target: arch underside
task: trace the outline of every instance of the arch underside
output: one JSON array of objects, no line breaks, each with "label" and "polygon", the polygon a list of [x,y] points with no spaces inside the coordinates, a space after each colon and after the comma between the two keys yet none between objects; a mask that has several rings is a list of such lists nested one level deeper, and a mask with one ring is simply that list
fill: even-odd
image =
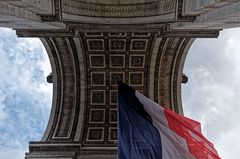
[{"label": "arch underside", "polygon": [[[220,29],[228,27],[228,19],[223,16],[235,17],[232,11],[239,11],[240,2],[231,10],[226,2],[218,1],[213,4],[209,1],[201,5],[202,0],[193,1],[187,0],[108,0],[101,1],[91,0],[46,0],[35,3],[31,0],[17,1],[6,1],[0,0],[0,20],[1,26],[6,26],[16,29],[18,37],[40,37],[48,53],[52,68],[53,82],[53,94],[52,109],[47,128],[41,142],[29,142],[29,153],[26,154],[26,158],[33,159],[39,158],[88,159],[109,159],[116,158],[117,148],[117,80],[128,84],[161,105],[169,108],[178,113],[183,114],[181,99],[182,70],[187,52],[195,38],[208,37],[217,37]],[[224,6],[224,14],[215,14],[215,9],[217,13],[221,11]],[[228,3],[234,3],[234,0]]]},{"label": "arch underside", "polygon": [[82,32],[73,37],[49,37],[41,38],[48,52],[52,67],[53,73],[53,103],[52,110],[47,129],[43,137],[41,142],[30,142],[30,153],[27,157],[39,155],[39,150],[48,152],[50,148],[56,152],[63,151],[64,155],[75,156],[86,158],[94,155],[103,156],[103,158],[115,158],[117,150],[117,81],[119,80],[131,86],[161,105],[169,108],[178,113],[183,113],[181,103],[181,88],[183,64],[188,50],[194,39],[187,37],[167,37],[161,36],[156,32]]}]

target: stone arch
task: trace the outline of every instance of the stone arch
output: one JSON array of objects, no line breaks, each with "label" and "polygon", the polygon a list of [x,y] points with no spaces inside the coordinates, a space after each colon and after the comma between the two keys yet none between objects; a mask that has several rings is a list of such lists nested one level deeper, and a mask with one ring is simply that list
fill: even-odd
[{"label": "stone arch", "polygon": [[67,149],[67,153],[71,154],[76,151],[85,157],[90,156],[93,150],[96,155],[112,157],[116,154],[116,125],[116,92],[117,88],[116,81],[118,79],[137,89],[160,104],[166,106],[179,113],[182,113],[181,104],[180,86],[182,79],[182,70],[184,62],[188,49],[191,45],[193,39],[180,37],[161,37],[155,32],[144,32],[140,33],[134,32],[127,32],[123,33],[115,32],[87,32],[78,34],[75,38],[67,37],[47,37],[41,39],[47,49],[51,63],[53,72],[53,83],[54,87],[53,104],[50,119],[45,133],[40,143],[44,143],[44,145],[34,142],[30,142],[30,151],[34,152],[40,149],[47,152],[50,147],[58,151],[61,149]]},{"label": "stone arch", "polygon": [[[85,78],[84,73],[84,67],[82,51],[78,51],[81,49],[80,43],[78,39],[56,37],[58,38],[43,38],[41,39],[48,53],[52,68],[53,80],[53,97],[51,115],[49,121],[48,126],[44,135],[42,141],[56,141],[60,140],[73,141],[75,140],[76,132],[80,132],[76,130],[78,128],[77,123],[82,121],[77,117],[81,114],[80,109],[80,102],[83,98],[85,86],[84,85],[85,80],[81,80]],[[75,46],[78,45],[78,47]]]},{"label": "stone arch", "polygon": [[[220,29],[239,26],[239,18],[234,19],[239,12],[240,2],[233,0],[228,2],[207,0],[209,1],[198,0],[194,3],[190,0],[171,0],[123,1],[118,0],[102,2],[91,1],[63,0],[41,1],[40,5],[29,0],[16,2],[0,2],[1,11],[0,16],[6,21],[1,21],[1,25],[17,29],[18,36],[25,37],[40,37],[47,48],[53,69],[54,94],[52,111],[48,127],[41,142],[30,142],[30,152],[25,158],[46,158],[59,156],[63,158],[114,158],[116,154],[116,138],[117,134],[116,121],[116,83],[118,79],[141,91],[155,101],[179,113],[183,113],[181,105],[181,93],[182,69],[187,52],[194,38],[207,37],[217,37]],[[49,4],[54,7],[43,7]]]},{"label": "stone arch", "polygon": [[181,93],[182,75],[183,67],[186,55],[194,39],[188,38],[163,38],[160,43],[161,43],[159,47],[159,52],[156,58],[156,60],[155,73],[153,90],[155,95],[154,100],[161,105],[168,107],[178,113],[183,114],[182,106],[181,101]]}]

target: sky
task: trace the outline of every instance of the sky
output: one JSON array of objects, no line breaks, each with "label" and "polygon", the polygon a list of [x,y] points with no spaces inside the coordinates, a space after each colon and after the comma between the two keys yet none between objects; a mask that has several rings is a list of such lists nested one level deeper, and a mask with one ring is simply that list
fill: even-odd
[{"label": "sky", "polygon": [[[184,68],[184,72],[189,78],[188,84],[182,84],[182,96],[184,112],[185,116],[189,117],[201,122],[203,133],[209,140],[213,142],[221,158],[226,159],[234,159],[239,158],[240,144],[240,124],[237,123],[240,121],[240,42],[240,29],[232,29],[228,30],[224,30],[220,35],[218,39],[197,39],[193,44],[189,51]],[[8,29],[0,28],[0,158],[18,159],[24,158],[24,154],[28,151],[28,141],[40,141],[46,127],[50,111],[52,99],[52,84],[46,83],[46,77],[51,71],[47,54],[40,40],[36,38],[17,38],[14,31]]]},{"label": "sky", "polygon": [[15,31],[8,29],[0,28],[0,159],[17,159],[24,158],[24,154],[28,151],[28,141],[39,141],[46,127],[50,111],[52,99],[52,84],[48,84],[46,81],[46,77],[51,71],[50,64],[45,50],[42,44],[38,38],[17,38]]},{"label": "sky", "polygon": [[187,84],[182,85],[182,95],[184,114],[189,117],[201,122],[204,135],[211,141],[213,142],[219,154],[222,159],[235,159],[239,158],[240,146],[240,139],[239,135],[240,131],[240,86],[240,29],[230,29],[222,31],[218,39],[198,39],[194,42],[189,51],[184,68],[184,71],[189,79]]}]

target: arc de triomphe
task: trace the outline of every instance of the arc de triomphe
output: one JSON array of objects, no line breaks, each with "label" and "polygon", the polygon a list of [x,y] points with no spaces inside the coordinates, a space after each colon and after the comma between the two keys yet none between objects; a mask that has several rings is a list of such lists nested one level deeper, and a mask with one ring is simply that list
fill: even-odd
[{"label": "arc de triomphe", "polygon": [[182,113],[181,98],[181,83],[184,82],[182,71],[187,52],[195,38],[216,38],[221,30],[225,28],[231,28],[240,26],[240,2],[236,0],[0,0],[0,26],[16,29],[18,37],[39,37],[47,50],[51,64],[53,79],[53,97],[51,113],[47,128],[40,142],[30,142],[29,151],[26,155],[26,159],[112,159],[116,158],[117,129],[116,114],[117,81],[120,80],[139,90],[152,99],[160,104],[168,107],[178,113]]}]

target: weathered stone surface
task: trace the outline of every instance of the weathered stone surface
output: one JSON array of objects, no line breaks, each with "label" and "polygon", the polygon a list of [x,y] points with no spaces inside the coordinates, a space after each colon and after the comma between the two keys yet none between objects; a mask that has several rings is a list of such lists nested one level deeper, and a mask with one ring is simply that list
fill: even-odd
[{"label": "weathered stone surface", "polygon": [[117,145],[117,81],[121,81],[130,85],[158,103],[171,109],[178,113],[183,113],[181,102],[181,85],[183,81],[182,70],[187,52],[195,38],[202,37],[217,37],[220,29],[239,26],[240,2],[233,0],[195,0],[178,0],[177,4],[175,0],[104,0],[100,1],[90,0],[44,0],[40,1],[28,0],[0,0],[0,26],[15,28],[19,37],[40,37],[48,53],[52,68],[53,96],[52,109],[47,129],[40,142],[31,142],[29,146],[29,153],[25,154],[28,159],[53,159],[57,158],[64,159],[116,159]]}]

